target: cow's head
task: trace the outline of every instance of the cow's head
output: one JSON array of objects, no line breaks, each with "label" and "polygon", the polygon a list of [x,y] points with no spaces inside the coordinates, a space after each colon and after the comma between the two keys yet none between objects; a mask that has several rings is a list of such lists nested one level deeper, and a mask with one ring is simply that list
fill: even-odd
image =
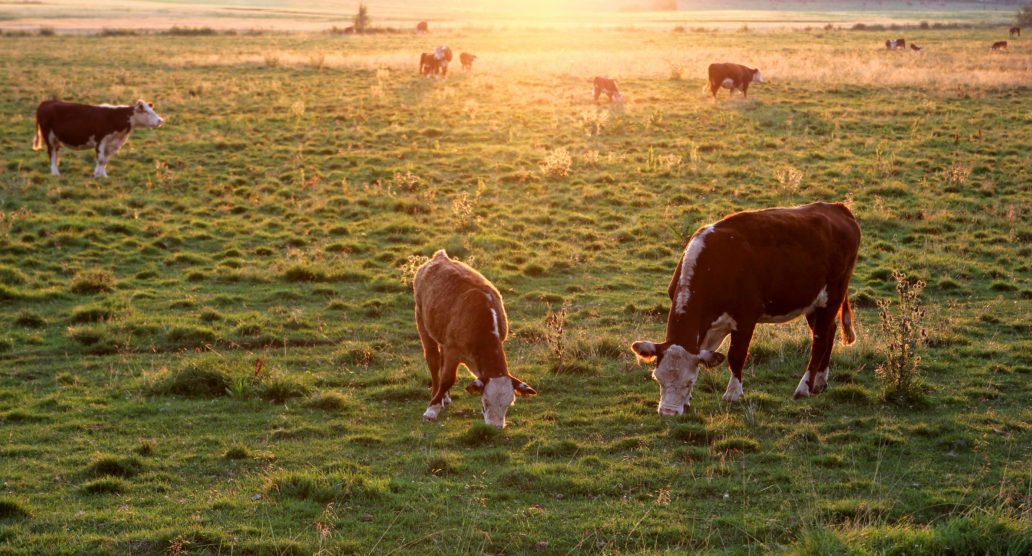
[{"label": "cow's head", "polygon": [[762,83],[764,82],[761,75],[760,70],[756,68],[751,69],[752,74],[751,83]]},{"label": "cow's head", "polygon": [[502,376],[478,378],[465,388],[469,394],[481,394],[482,400],[482,413],[486,423],[500,428],[505,426],[505,417],[508,407],[514,404],[515,396],[527,397],[537,395],[536,391],[524,382],[509,375]]},{"label": "cow's head", "polygon": [[613,98],[617,104],[622,104],[622,95],[620,92],[616,92]]},{"label": "cow's head", "polygon": [[130,118],[130,122],[133,128],[144,128],[157,127],[163,124],[163,118],[154,111],[152,104],[139,99],[133,108],[133,112]]},{"label": "cow's head", "polygon": [[692,389],[698,377],[700,363],[710,368],[718,365],[726,358],[723,354],[703,349],[697,354],[690,353],[682,346],[667,342],[660,344],[639,340],[630,346],[636,355],[647,362],[657,360],[657,366],[653,373],[654,379],[659,383],[661,391],[658,413],[663,416],[678,416],[689,406]]}]

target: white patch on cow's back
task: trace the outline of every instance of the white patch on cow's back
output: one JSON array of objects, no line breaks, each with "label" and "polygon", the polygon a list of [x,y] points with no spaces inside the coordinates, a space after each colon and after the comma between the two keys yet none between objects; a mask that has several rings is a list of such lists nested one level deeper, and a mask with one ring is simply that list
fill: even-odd
[{"label": "white patch on cow's back", "polygon": [[726,336],[731,332],[737,329],[737,322],[726,312],[712,322],[700,346],[704,350],[715,351]]},{"label": "white patch on cow's back", "polygon": [[810,397],[810,391],[808,383],[810,378],[810,372],[808,369],[804,374],[799,383],[794,393],[794,398]]},{"label": "white patch on cow's back", "polygon": [[732,374],[722,400],[733,403],[738,401],[743,394],[743,386],[741,381],[733,374]]},{"label": "white patch on cow's back", "polygon": [[693,277],[698,258],[701,254],[705,245],[705,237],[714,231],[713,225],[709,225],[704,228],[697,234],[692,239],[686,248],[683,258],[680,278],[678,286],[678,293],[676,301],[677,312],[684,313],[690,298],[690,286],[692,277]]},{"label": "white patch on cow's back", "polygon": [[822,289],[811,303],[805,307],[790,312],[782,315],[770,315],[764,314],[760,316],[758,322],[765,323],[781,323],[788,322],[802,315],[808,314],[812,312],[817,308],[827,307],[828,298],[827,289],[825,285]]}]

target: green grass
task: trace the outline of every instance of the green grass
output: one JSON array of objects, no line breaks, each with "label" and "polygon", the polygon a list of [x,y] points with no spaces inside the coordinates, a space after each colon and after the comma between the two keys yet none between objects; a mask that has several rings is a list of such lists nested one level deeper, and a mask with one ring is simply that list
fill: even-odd
[{"label": "green grass", "polygon": [[[1028,552],[1032,529],[1031,321],[1032,107],[1029,52],[988,53],[1000,30],[988,28],[907,30],[907,38],[932,47],[923,57],[884,51],[881,31],[709,32],[459,30],[427,37],[383,35],[354,40],[325,35],[0,36],[0,153],[0,421],[6,434],[1,449],[0,551],[7,553],[325,553],[608,552]],[[727,367],[701,374],[689,412],[672,420],[657,416],[658,388],[627,346],[663,336],[669,278],[691,231],[734,210],[844,200],[855,211],[864,235],[851,289],[859,339],[853,347],[835,347],[827,392],[798,402],[790,398],[808,357],[806,324],[764,325],[756,331],[739,404],[721,402]],[[540,393],[510,407],[506,430],[484,426],[478,399],[454,388],[454,401],[434,424],[421,422],[430,383],[412,318],[411,264],[441,248],[482,270],[504,294],[511,331],[506,347],[511,370]],[[50,177],[45,153],[30,151],[35,104],[51,96],[98,103],[149,99],[168,120],[162,129],[138,131],[108,165],[110,180],[92,180],[92,152],[64,152],[60,177]],[[893,270],[923,281],[928,342],[921,350],[921,403],[883,403],[874,370],[885,358],[875,302],[894,293]],[[707,63],[726,59],[760,66],[767,83],[715,104],[700,93]],[[418,53],[440,42],[480,55],[473,74],[428,81],[414,74]],[[591,104],[590,78],[607,74],[616,77],[626,99],[623,108]],[[566,307],[562,337],[546,319]]]}]

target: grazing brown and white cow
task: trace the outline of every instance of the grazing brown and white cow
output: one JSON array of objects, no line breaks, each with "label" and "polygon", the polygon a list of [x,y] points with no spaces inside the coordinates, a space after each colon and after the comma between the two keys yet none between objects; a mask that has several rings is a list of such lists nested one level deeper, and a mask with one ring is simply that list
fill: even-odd
[{"label": "grazing brown and white cow", "polygon": [[440,75],[446,77],[447,69],[448,64],[452,61],[453,57],[452,51],[447,45],[435,47],[434,56],[437,62],[437,70]]},{"label": "grazing brown and white cow", "polygon": [[482,393],[482,413],[487,424],[504,428],[507,409],[514,401],[517,394],[523,397],[534,396],[537,392],[521,380],[509,375],[503,344],[508,332],[507,319],[500,293],[484,276],[466,264],[450,259],[444,250],[440,250],[416,271],[414,280],[415,314],[417,328],[432,381],[432,394],[423,421],[433,421],[451,400],[449,392],[455,381],[458,366],[463,363],[476,378],[465,390],[471,394]]},{"label": "grazing brown and white cow", "polygon": [[89,105],[57,100],[46,100],[39,105],[36,112],[37,128],[33,144],[33,150],[40,150],[45,143],[50,158],[52,175],[61,175],[58,169],[59,149],[63,146],[76,150],[95,148],[98,157],[93,177],[108,177],[106,165],[110,157],[114,155],[127,140],[132,129],[158,127],[165,121],[153,109],[152,104],[139,100],[132,106]]},{"label": "grazing brown and white cow", "polygon": [[459,56],[461,67],[463,71],[472,71],[472,64],[477,58],[477,56],[466,52],[462,52]]},{"label": "grazing brown and white cow", "polygon": [[1007,50],[1008,46],[1008,41],[997,41],[992,44],[991,49],[992,51],[1003,50]]},{"label": "grazing brown and white cow", "polygon": [[727,357],[732,375],[723,398],[726,402],[737,402],[743,394],[741,374],[755,326],[759,323],[783,323],[805,315],[812,333],[811,354],[807,368],[794,393],[796,399],[823,392],[827,384],[828,369],[834,339],[836,316],[840,314],[845,345],[856,340],[847,292],[861,237],[859,226],[849,209],[841,204],[816,203],[797,207],[739,212],[696,231],[687,246],[670,283],[668,293],[672,303],[667,321],[666,342],[637,341],[631,346],[635,354],[648,361],[659,359],[653,375],[660,385],[659,415],[680,415],[689,404],[700,366],[715,367],[726,357],[715,351],[728,333],[732,336]]},{"label": "grazing brown and white cow", "polygon": [[597,104],[601,94],[606,94],[611,102],[615,100],[618,104],[622,103],[622,95],[619,91],[613,79],[596,76],[593,80],[593,88],[594,100]]},{"label": "grazing brown and white cow", "polygon": [[914,43],[911,43],[910,48],[912,53],[919,53],[923,51],[925,47],[922,47]]},{"label": "grazing brown and white cow", "polygon": [[421,35],[424,33],[428,32],[428,25],[426,21],[421,21],[417,23],[416,29],[417,35]]},{"label": "grazing brown and white cow", "polygon": [[885,44],[886,48],[890,50],[901,49],[906,49],[906,42],[904,38],[899,38],[895,40],[886,40]]},{"label": "grazing brown and white cow", "polygon": [[759,69],[749,68],[743,65],[731,63],[715,63],[708,66],[708,86],[715,101],[718,90],[722,87],[729,89],[732,96],[735,89],[741,90],[744,97],[747,97],[747,90],[750,83],[764,83]]},{"label": "grazing brown and white cow", "polygon": [[1015,27],[1011,27],[1009,31],[1011,37],[1016,36],[1020,37],[1021,33],[1021,28],[1016,26]]}]

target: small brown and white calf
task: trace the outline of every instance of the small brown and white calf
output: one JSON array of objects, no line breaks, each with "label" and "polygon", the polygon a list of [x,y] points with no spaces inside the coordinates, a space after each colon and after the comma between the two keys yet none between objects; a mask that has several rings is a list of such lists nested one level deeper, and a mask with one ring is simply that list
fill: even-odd
[{"label": "small brown and white calf", "polygon": [[729,89],[729,95],[733,95],[735,89],[741,90],[744,97],[747,97],[747,90],[750,83],[764,83],[759,69],[747,67],[743,65],[731,63],[713,63],[708,68],[708,86],[715,101],[718,90],[722,87]]},{"label": "small brown and white calf", "polygon": [[617,87],[614,80],[612,79],[596,76],[593,80],[593,87],[594,101],[597,103],[601,94],[606,94],[611,102],[615,100],[616,103],[622,103],[622,96]]},{"label": "small brown and white calf", "polygon": [[910,48],[912,53],[919,53],[923,51],[925,47],[922,47],[914,43],[910,43]]},{"label": "small brown and white calf", "polygon": [[477,56],[466,52],[462,52],[459,57],[461,65],[462,71],[472,71],[472,64],[477,58]]},{"label": "small brown and white calf", "polygon": [[37,107],[37,128],[33,143],[33,150],[40,150],[45,143],[50,158],[52,175],[60,175],[58,168],[59,149],[63,146],[76,150],[95,148],[98,157],[93,177],[108,177],[106,165],[110,157],[114,155],[127,140],[132,129],[158,127],[165,121],[153,109],[153,105],[139,99],[134,106],[89,105],[56,100],[46,100]]},{"label": "small brown and white calf", "polygon": [[1020,37],[1021,33],[1021,28],[1016,26],[1015,27],[1011,27],[1009,31],[1011,37],[1016,36]]},{"label": "small brown and white calf", "polygon": [[438,65],[433,53],[421,53],[419,68],[419,73],[429,78],[437,73]]},{"label": "small brown and white calf", "polygon": [[737,402],[743,394],[741,373],[755,327],[759,323],[784,323],[804,315],[812,333],[811,353],[807,368],[794,393],[796,400],[825,390],[835,331],[835,318],[840,314],[845,345],[856,340],[847,293],[860,242],[860,229],[850,210],[842,204],[817,203],[793,208],[777,208],[736,213],[695,232],[675,270],[668,291],[672,304],[669,312],[665,343],[638,341],[630,347],[644,361],[659,360],[653,375],[660,385],[659,415],[680,415],[689,404],[692,388],[698,377],[700,364],[713,368],[726,358],[715,351],[729,333],[732,337],[727,357],[732,375],[723,398],[726,402]]},{"label": "small brown and white calf", "polygon": [[507,408],[514,403],[517,394],[523,397],[534,396],[537,392],[521,380],[510,375],[502,344],[508,333],[507,319],[500,293],[484,276],[464,263],[450,259],[444,250],[440,250],[416,271],[414,282],[415,312],[416,324],[432,381],[432,393],[428,407],[423,416],[423,421],[433,421],[451,400],[449,392],[455,381],[458,366],[463,363],[476,378],[465,390],[471,394],[482,393],[482,414],[488,424],[504,428]]},{"label": "small brown and white calf", "polygon": [[886,40],[885,45],[887,49],[891,50],[902,49],[906,49],[906,42],[904,38],[899,38],[895,40]]},{"label": "small brown and white calf", "polygon": [[997,41],[992,44],[991,49],[992,51],[1003,50],[1007,50],[1008,46],[1008,41]]}]

